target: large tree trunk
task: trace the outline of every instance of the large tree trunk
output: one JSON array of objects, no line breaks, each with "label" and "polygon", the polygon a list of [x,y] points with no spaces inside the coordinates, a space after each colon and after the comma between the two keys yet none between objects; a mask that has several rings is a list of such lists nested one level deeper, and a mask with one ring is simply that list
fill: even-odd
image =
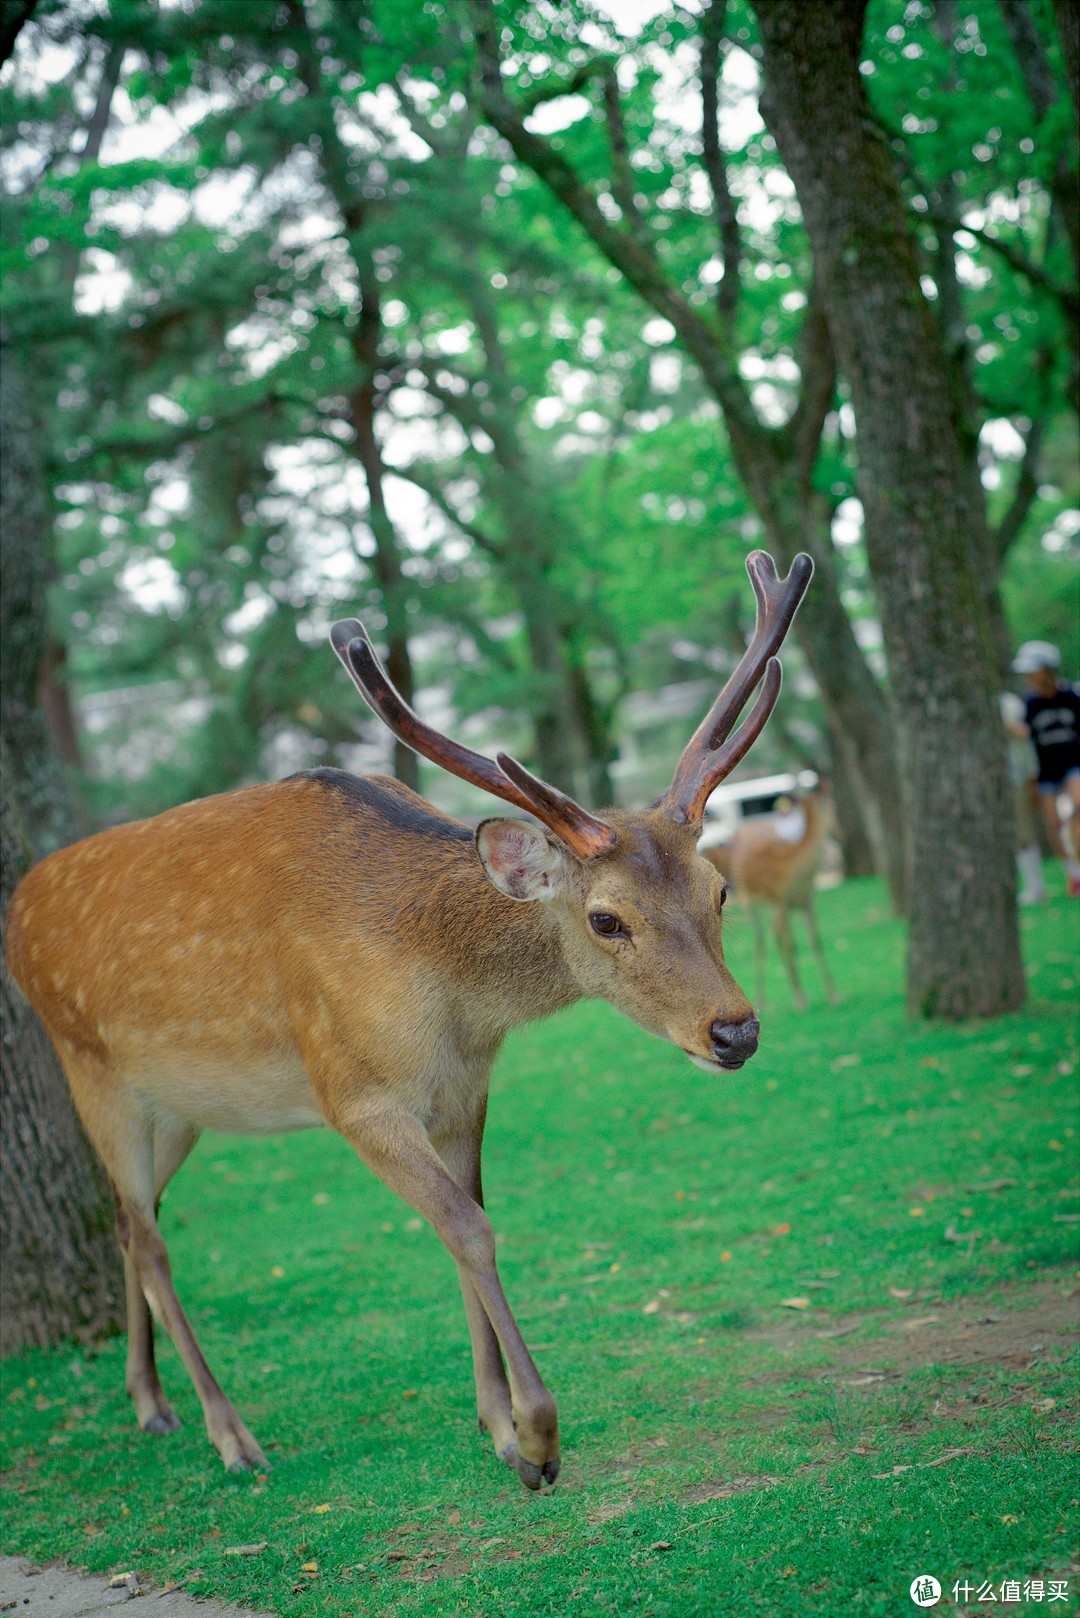
[{"label": "large tree trunk", "polygon": [[848,877],[873,875],[879,867],[868,832],[866,813],[867,795],[862,781],[857,751],[844,734],[836,729],[827,716],[831,767],[831,785],[837,825],[836,834],[841,850],[844,874]]},{"label": "large tree trunk", "polygon": [[[0,968],[0,1006],[4,1026],[0,1071],[0,1353],[54,1343],[69,1335],[91,1338],[118,1329],[123,1289],[118,1247],[112,1232],[113,1210],[107,1182],[75,1116],[65,1080],[49,1041],[11,978],[5,963]],[[0,563],[0,833],[0,934],[9,897],[31,862],[78,833],[60,768],[49,749],[36,697],[44,639],[45,511],[37,449],[18,369],[0,330]]]},{"label": "large tree trunk", "polygon": [[987,564],[985,513],[975,496],[963,453],[939,322],[921,292],[915,243],[887,149],[873,120],[858,67],[866,0],[837,0],[809,7],[798,0],[755,0],[766,54],[762,109],[799,196],[838,359],[850,382],[859,435],[859,489],[888,655],[910,840],[908,1000],[912,1013],[956,1018],[999,1013],[1023,1003],[1024,981],[1020,955],[1004,741],[997,710],[992,636],[977,570]]}]

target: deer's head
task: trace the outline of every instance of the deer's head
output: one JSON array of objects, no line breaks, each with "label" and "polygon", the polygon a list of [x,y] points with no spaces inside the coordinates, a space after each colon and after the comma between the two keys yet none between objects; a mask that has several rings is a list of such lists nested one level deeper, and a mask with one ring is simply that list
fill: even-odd
[{"label": "deer's head", "polygon": [[[347,619],[332,626],[331,643],[366,699],[397,737],[419,753],[535,817],[535,821],[498,818],[482,822],[475,835],[479,859],[490,881],[512,901],[550,905],[567,966],[585,995],[606,999],[644,1028],[680,1046],[697,1064],[710,1070],[735,1070],[755,1052],[760,1028],[750,1005],[724,964],[721,935],[722,879],[696,851],[706,802],[713,789],[740,761],[763,728],[780,692],[781,672],[776,655],[814,571],[810,557],[798,555],[786,580],[779,580],[770,556],[758,550],[746,562],[757,600],[757,625],[746,653],[684,751],[669,789],[656,804],[642,811],[609,810],[598,818],[500,752],[493,762],[431,729],[414,714],[390,682],[359,622]],[[739,716],[759,681],[762,689],[745,722],[735,731]]]}]

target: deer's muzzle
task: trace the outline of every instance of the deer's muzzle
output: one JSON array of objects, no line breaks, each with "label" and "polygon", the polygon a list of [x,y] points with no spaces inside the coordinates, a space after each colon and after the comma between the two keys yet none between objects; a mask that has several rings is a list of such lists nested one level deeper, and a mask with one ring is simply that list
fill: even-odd
[{"label": "deer's muzzle", "polygon": [[714,1022],[709,1031],[714,1058],[723,1068],[734,1069],[741,1067],[756,1051],[759,1041],[760,1025],[756,1017],[750,1016],[739,1024]]}]

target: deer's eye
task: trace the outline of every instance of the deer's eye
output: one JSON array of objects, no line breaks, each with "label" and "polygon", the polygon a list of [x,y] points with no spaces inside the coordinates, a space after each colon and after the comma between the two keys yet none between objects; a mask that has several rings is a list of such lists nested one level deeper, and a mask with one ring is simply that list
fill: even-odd
[{"label": "deer's eye", "polygon": [[594,931],[601,936],[614,937],[625,934],[625,930],[619,918],[613,914],[606,912],[594,912],[589,915],[590,923]]},{"label": "deer's eye", "polygon": [[725,884],[721,889],[720,893],[719,904],[722,909],[725,904],[728,896],[728,890]]}]

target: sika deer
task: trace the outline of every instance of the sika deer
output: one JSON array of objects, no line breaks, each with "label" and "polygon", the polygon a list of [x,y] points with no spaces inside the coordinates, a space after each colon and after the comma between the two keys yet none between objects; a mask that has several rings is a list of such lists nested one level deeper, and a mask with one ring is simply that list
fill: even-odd
[{"label": "sika deer", "polygon": [[774,931],[791,985],[796,1009],[805,1010],[806,997],[799,980],[790,922],[792,910],[803,910],[810,940],[829,1004],[837,1004],[839,999],[830,975],[818,933],[813,905],[814,881],[821,862],[823,843],[834,827],[834,813],[830,799],[820,790],[798,799],[803,816],[802,831],[786,837],[771,817],[744,822],[737,832],[729,858],[732,883],[739,901],[749,906],[754,926],[757,999],[760,1008],[764,1003],[764,963],[765,943],[762,910],[767,906],[772,908]]},{"label": "sika deer", "polygon": [[[15,976],[54,1040],[78,1109],[114,1183],[128,1292],[127,1385],[143,1430],[165,1434],[179,1425],[157,1378],[150,1311],[169,1333],[197,1388],[211,1439],[231,1471],[266,1464],[258,1444],[214,1379],[176,1294],[156,1216],[158,1198],[203,1129],[259,1133],[330,1124],[383,1180],[432,1223],[457,1264],[470,1328],[480,1424],[530,1489],[555,1480],[560,1465],[557,1411],[516,1326],[496,1272],[492,1225],[482,1206],[480,1154],[491,1062],[506,1031],[585,997],[603,997],[713,1074],[738,1069],[758,1046],[759,1022],[722,961],[719,878],[695,850],[706,797],[758,736],[780,692],[778,651],[813,570],[803,555],[780,582],[769,557],[757,551],[746,562],[758,601],[758,626],[745,656],[686,749],[668,791],[652,808],[593,816],[501,753],[494,763],[428,728],[393,689],[358,621],[333,626],[333,647],[370,705],[408,746],[542,822],[489,818],[473,833],[392,780],[321,769],[182,806],[148,821],[109,830],[51,856],[27,875],[10,903],[9,958]],[[759,680],[763,690],[741,729],[731,732]]]}]

